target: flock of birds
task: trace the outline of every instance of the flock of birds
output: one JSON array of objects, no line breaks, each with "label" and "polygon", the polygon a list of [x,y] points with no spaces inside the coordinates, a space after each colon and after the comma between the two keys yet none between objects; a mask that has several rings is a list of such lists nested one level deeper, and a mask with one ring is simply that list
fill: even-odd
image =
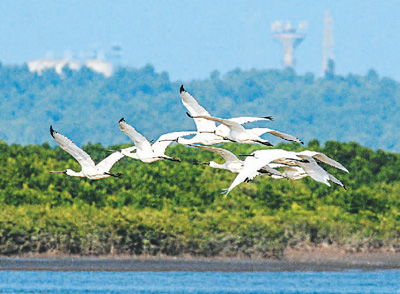
[{"label": "flock of birds", "polygon": [[[267,128],[244,128],[243,124],[259,121],[270,121],[274,119],[270,116],[262,117],[238,117],[226,119],[211,116],[209,112],[198,103],[196,99],[181,86],[180,91],[181,101],[188,111],[187,115],[194,120],[197,131],[185,131],[168,133],[160,136],[153,144],[148,140],[133,127],[126,122],[124,118],[119,119],[119,129],[133,141],[134,146],[118,150],[109,150],[114,152],[96,165],[92,159],[86,152],[77,146],[70,139],[55,131],[50,125],[50,134],[60,146],[64,150],[76,159],[81,166],[81,171],[77,172],[70,169],[63,171],[50,171],[54,173],[63,173],[70,176],[79,177],[84,177],[94,180],[111,177],[120,177],[121,173],[111,173],[110,171],[113,165],[125,156],[147,163],[163,160],[181,161],[165,154],[167,147],[173,142],[217,153],[226,161],[222,164],[212,161],[203,163],[193,162],[193,164],[206,164],[213,168],[224,169],[238,174],[232,183],[223,193],[227,194],[235,187],[243,182],[249,182],[259,175],[265,174],[274,179],[284,179],[297,180],[308,176],[317,181],[328,185],[332,182],[344,188],[342,182],[321,167],[317,162],[322,162],[341,170],[349,172],[343,165],[322,153],[306,150],[299,152],[288,151],[280,149],[270,149],[258,150],[246,155],[244,160],[239,159],[235,154],[223,148],[208,146],[227,142],[235,142],[245,144],[260,144],[272,147],[272,144],[259,136],[268,133],[286,140],[304,144],[301,140],[294,136],[275,130]],[[191,135],[191,138],[184,138]]]}]

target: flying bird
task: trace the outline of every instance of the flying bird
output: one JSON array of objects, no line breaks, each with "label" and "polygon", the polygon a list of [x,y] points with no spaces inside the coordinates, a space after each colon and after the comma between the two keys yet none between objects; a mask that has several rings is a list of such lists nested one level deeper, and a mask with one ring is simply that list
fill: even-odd
[{"label": "flying bird", "polygon": [[226,140],[240,143],[245,144],[262,144],[268,146],[272,146],[271,143],[261,138],[256,134],[251,132],[250,130],[246,129],[240,124],[236,122],[231,120],[208,116],[198,115],[200,116],[193,116],[187,112],[188,117],[200,119],[199,118],[205,119],[211,121],[218,122],[228,127],[229,131],[227,134],[223,132],[223,133],[219,132],[216,128],[212,133],[221,137]]},{"label": "flying bird", "polygon": [[[296,155],[292,152],[280,149],[271,149],[267,150],[259,150],[254,152],[249,155],[246,155],[242,169],[228,188],[224,190],[226,196],[230,191],[243,182],[248,182],[253,180],[254,178],[262,173],[262,169],[269,166],[269,164],[275,160],[282,158],[291,157],[296,157]],[[274,175],[281,177],[286,177],[279,172]],[[297,159],[301,160],[300,158]],[[273,168],[270,169],[274,170]]]},{"label": "flying bird", "polygon": [[227,194],[238,185],[243,182],[247,182],[253,179],[263,171],[261,170],[267,166],[273,169],[283,167],[278,164],[293,166],[292,170],[284,167],[284,172],[280,174],[272,174],[271,177],[276,179],[285,177],[294,180],[309,176],[316,181],[323,183],[330,186],[329,180],[345,189],[346,189],[342,182],[319,166],[313,157],[299,152],[288,151],[280,149],[271,149],[267,150],[259,150],[248,155],[244,162],[242,171],[240,172],[226,191]]},{"label": "flying bird", "polygon": [[305,151],[298,152],[298,154],[305,155],[312,157],[317,160],[324,163],[336,168],[344,171],[348,173],[349,173],[348,169],[346,168],[340,163],[336,161],[324,154],[319,152],[308,150],[303,150]]},{"label": "flying bird", "polygon": [[307,174],[309,176],[316,181],[319,182],[326,184],[327,186],[331,186],[329,182],[330,181],[342,187],[346,190],[346,188],[341,181],[329,173],[321,167],[318,164],[314,158],[308,155],[301,154],[297,153],[297,156],[301,158],[302,159],[298,161],[298,166],[300,166]]},{"label": "flying bird", "polygon": [[119,127],[121,131],[131,138],[135,145],[136,152],[132,154],[129,150],[123,149],[119,151],[125,156],[140,160],[145,163],[150,163],[161,160],[180,161],[179,159],[175,158],[165,155],[165,151],[168,146],[174,141],[176,141],[179,137],[196,134],[196,132],[192,131],[174,132],[165,134],[160,136],[157,141],[152,144],[141,134],[137,132],[135,128],[127,123],[123,117],[119,121]]},{"label": "flying bird", "polygon": [[[183,85],[181,85],[180,90],[180,94],[182,102],[190,114],[190,115],[194,120],[198,133],[193,137],[189,139],[181,138],[178,139],[178,143],[183,144],[190,144],[199,143],[209,145],[217,144],[232,141],[226,137],[229,133],[229,128],[223,124],[217,126],[214,121],[208,120],[201,118],[196,118],[196,116],[207,116],[211,117],[210,113],[202,106],[201,106],[193,96],[184,89]],[[227,119],[241,125],[247,123],[259,121],[274,120],[270,115],[265,117],[238,117]]]},{"label": "flying bird", "polygon": [[[50,125],[50,134],[63,150],[70,154],[70,155],[76,159],[81,166],[81,171],[77,172],[70,169],[66,169],[65,171],[49,171],[52,173],[63,173],[69,176],[78,177],[85,177],[94,180],[106,178],[111,177],[119,177],[122,175],[119,173],[110,173],[110,170],[114,164],[124,157],[123,153],[117,152],[113,153],[104,159],[96,165],[90,156],[83,150],[76,145],[69,139],[61,134],[57,132]],[[132,148],[128,148],[127,152],[128,151]]]},{"label": "flying bird", "polygon": [[[221,164],[213,161],[202,163],[196,163],[199,164],[206,164],[214,168],[229,170],[233,173],[239,173],[243,170],[244,166],[244,161],[238,159],[236,155],[226,149],[214,147],[197,145],[189,145],[191,146],[206,150],[212,151],[218,154],[225,159],[225,162]],[[244,181],[249,182],[259,175],[264,174],[271,176],[275,176],[277,178],[285,178],[286,176],[267,164],[261,168],[251,176],[250,176]],[[225,188],[223,194],[226,190]]]},{"label": "flying bird", "polygon": [[236,155],[226,149],[208,146],[198,145],[189,145],[197,148],[210,151],[219,154],[225,161],[224,163],[220,164],[214,161],[199,163],[200,164],[204,164],[208,165],[213,168],[222,169],[228,170],[234,173],[238,173],[242,170],[244,161],[239,159]]}]

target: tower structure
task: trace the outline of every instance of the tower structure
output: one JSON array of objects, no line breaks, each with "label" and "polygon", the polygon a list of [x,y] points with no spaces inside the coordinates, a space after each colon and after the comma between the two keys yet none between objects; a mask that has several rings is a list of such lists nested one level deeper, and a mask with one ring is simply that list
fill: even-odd
[{"label": "tower structure", "polygon": [[334,46],[333,37],[332,26],[333,20],[331,15],[329,11],[325,11],[324,21],[323,42],[322,46],[323,50],[322,55],[322,68],[323,74],[334,74],[334,61],[333,44]]},{"label": "tower structure", "polygon": [[292,27],[291,23],[287,22],[288,23],[284,24],[280,21],[275,21],[271,26],[271,30],[275,39],[276,39],[282,44],[284,53],[283,56],[283,63],[285,67],[293,68],[295,65],[294,49],[304,40],[305,36],[304,30],[306,29],[308,23],[304,22],[299,23],[297,28]]}]

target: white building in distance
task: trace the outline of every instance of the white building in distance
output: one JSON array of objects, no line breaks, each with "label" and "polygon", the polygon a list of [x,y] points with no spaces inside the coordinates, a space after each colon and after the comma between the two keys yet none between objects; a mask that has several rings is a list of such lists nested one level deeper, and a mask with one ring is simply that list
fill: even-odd
[{"label": "white building in distance", "polygon": [[26,63],[30,72],[35,72],[41,75],[43,71],[50,69],[54,69],[57,74],[62,75],[64,68],[68,68],[72,70],[79,70],[83,65],[95,72],[102,74],[106,77],[110,77],[113,72],[113,67],[111,63],[98,59],[91,59],[81,62],[74,60],[65,58],[63,59],[57,59],[43,58],[41,59],[33,60]]}]

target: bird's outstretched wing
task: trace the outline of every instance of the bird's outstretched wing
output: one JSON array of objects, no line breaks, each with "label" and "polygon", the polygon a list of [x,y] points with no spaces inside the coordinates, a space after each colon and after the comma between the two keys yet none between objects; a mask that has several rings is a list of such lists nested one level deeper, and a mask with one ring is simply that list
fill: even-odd
[{"label": "bird's outstretched wing", "polygon": [[284,170],[283,174],[288,178],[292,180],[298,180],[304,178],[308,176],[307,174],[301,167],[297,166],[286,166],[281,168],[285,169]]},{"label": "bird's outstretched wing", "polygon": [[155,156],[160,156],[164,155],[166,148],[174,141],[180,137],[197,134],[197,132],[193,131],[182,131],[180,132],[173,132],[164,134],[160,136],[157,140],[152,146]]},{"label": "bird's outstretched wing", "polygon": [[77,146],[69,139],[61,134],[57,132],[50,125],[50,134],[63,150],[70,154],[70,155],[76,159],[83,169],[89,167],[94,167],[95,165],[94,161],[91,158],[86,152]]},{"label": "bird's outstretched wing", "polygon": [[267,128],[253,128],[247,130],[257,135],[258,136],[260,136],[266,133],[279,137],[285,140],[296,142],[303,144],[303,142],[298,138],[292,135],[288,134],[275,130]]},{"label": "bird's outstretched wing", "polygon": [[329,182],[330,176],[329,178],[329,173],[325,171],[322,167],[320,167],[314,159],[310,156],[306,155],[302,155],[298,153],[297,156],[305,160],[305,162],[299,161],[298,164],[307,174],[309,176],[316,181],[319,182],[326,184],[327,186],[331,186]]},{"label": "bird's outstretched wing", "polygon": [[329,180],[338,185],[342,187],[346,190],[346,188],[344,184],[342,182],[332,175],[328,173],[329,175]]},{"label": "bird's outstretched wing", "polygon": [[312,157],[324,163],[332,166],[338,169],[342,170],[346,172],[349,172],[343,165],[324,154],[322,153],[309,150],[305,150],[298,153],[300,154],[307,155]]},{"label": "bird's outstretched wing", "polygon": [[236,122],[242,125],[243,124],[260,121],[271,121],[274,119],[270,116],[265,116],[267,117],[239,117],[229,118],[228,120]]},{"label": "bird's outstretched wing", "polygon": [[[253,180],[257,175],[257,170],[256,163],[257,159],[253,157],[247,157],[244,163],[243,169],[240,171],[231,184],[225,191],[226,191],[226,195],[233,189],[241,183]],[[262,166],[258,167],[261,168]]]},{"label": "bird's outstretched wing", "polygon": [[121,153],[122,152],[117,151],[115,152],[114,152],[101,161],[96,165],[96,168],[98,168],[98,170],[105,172],[109,172],[113,165],[125,156]]},{"label": "bird's outstretched wing", "polygon": [[[261,150],[254,152],[247,157],[244,162],[243,168],[238,174],[227,190],[226,195],[234,188],[241,183],[253,180],[256,176],[260,174],[260,170],[266,170],[270,174],[277,176],[285,177],[280,172],[268,166],[269,163],[276,159],[281,157],[280,153],[275,150],[271,149],[272,150]],[[266,152],[259,152],[264,151]]]},{"label": "bird's outstretched wing", "polygon": [[[209,112],[203,107],[199,104],[195,98],[184,89],[183,84],[180,88],[180,94],[183,105],[185,106],[188,111],[193,117],[202,115],[207,116],[211,116]],[[216,127],[216,124],[212,121],[207,120],[199,118],[193,118],[196,125],[197,130],[202,132],[207,131],[214,131]]]},{"label": "bird's outstretched wing", "polygon": [[[293,180],[298,180],[308,176],[302,168],[298,166],[290,166],[282,164],[272,163],[268,165],[273,169],[279,168],[283,169],[283,170],[282,174],[287,178]],[[277,179],[282,179],[282,177],[280,176],[272,175],[272,178]]]},{"label": "bird's outstretched wing", "polygon": [[229,151],[225,149],[221,148],[207,146],[199,145],[191,145],[193,144],[189,145],[200,149],[201,149],[210,151],[218,154],[225,159],[226,162],[242,162],[242,161],[238,159],[236,155]]},{"label": "bird's outstretched wing", "polygon": [[192,116],[188,115],[191,117],[196,118],[201,118],[212,121],[218,122],[226,126],[232,130],[233,131],[244,132],[246,131],[244,127],[240,124],[236,122],[232,121],[228,119],[223,119],[215,117],[207,116],[199,115],[201,116]]},{"label": "bird's outstretched wing", "polygon": [[119,121],[119,126],[120,130],[128,136],[134,143],[137,148],[137,149],[144,150],[148,150],[151,152],[152,149],[151,144],[145,137],[135,130],[135,128],[128,124],[124,119],[125,118],[121,118]]}]

